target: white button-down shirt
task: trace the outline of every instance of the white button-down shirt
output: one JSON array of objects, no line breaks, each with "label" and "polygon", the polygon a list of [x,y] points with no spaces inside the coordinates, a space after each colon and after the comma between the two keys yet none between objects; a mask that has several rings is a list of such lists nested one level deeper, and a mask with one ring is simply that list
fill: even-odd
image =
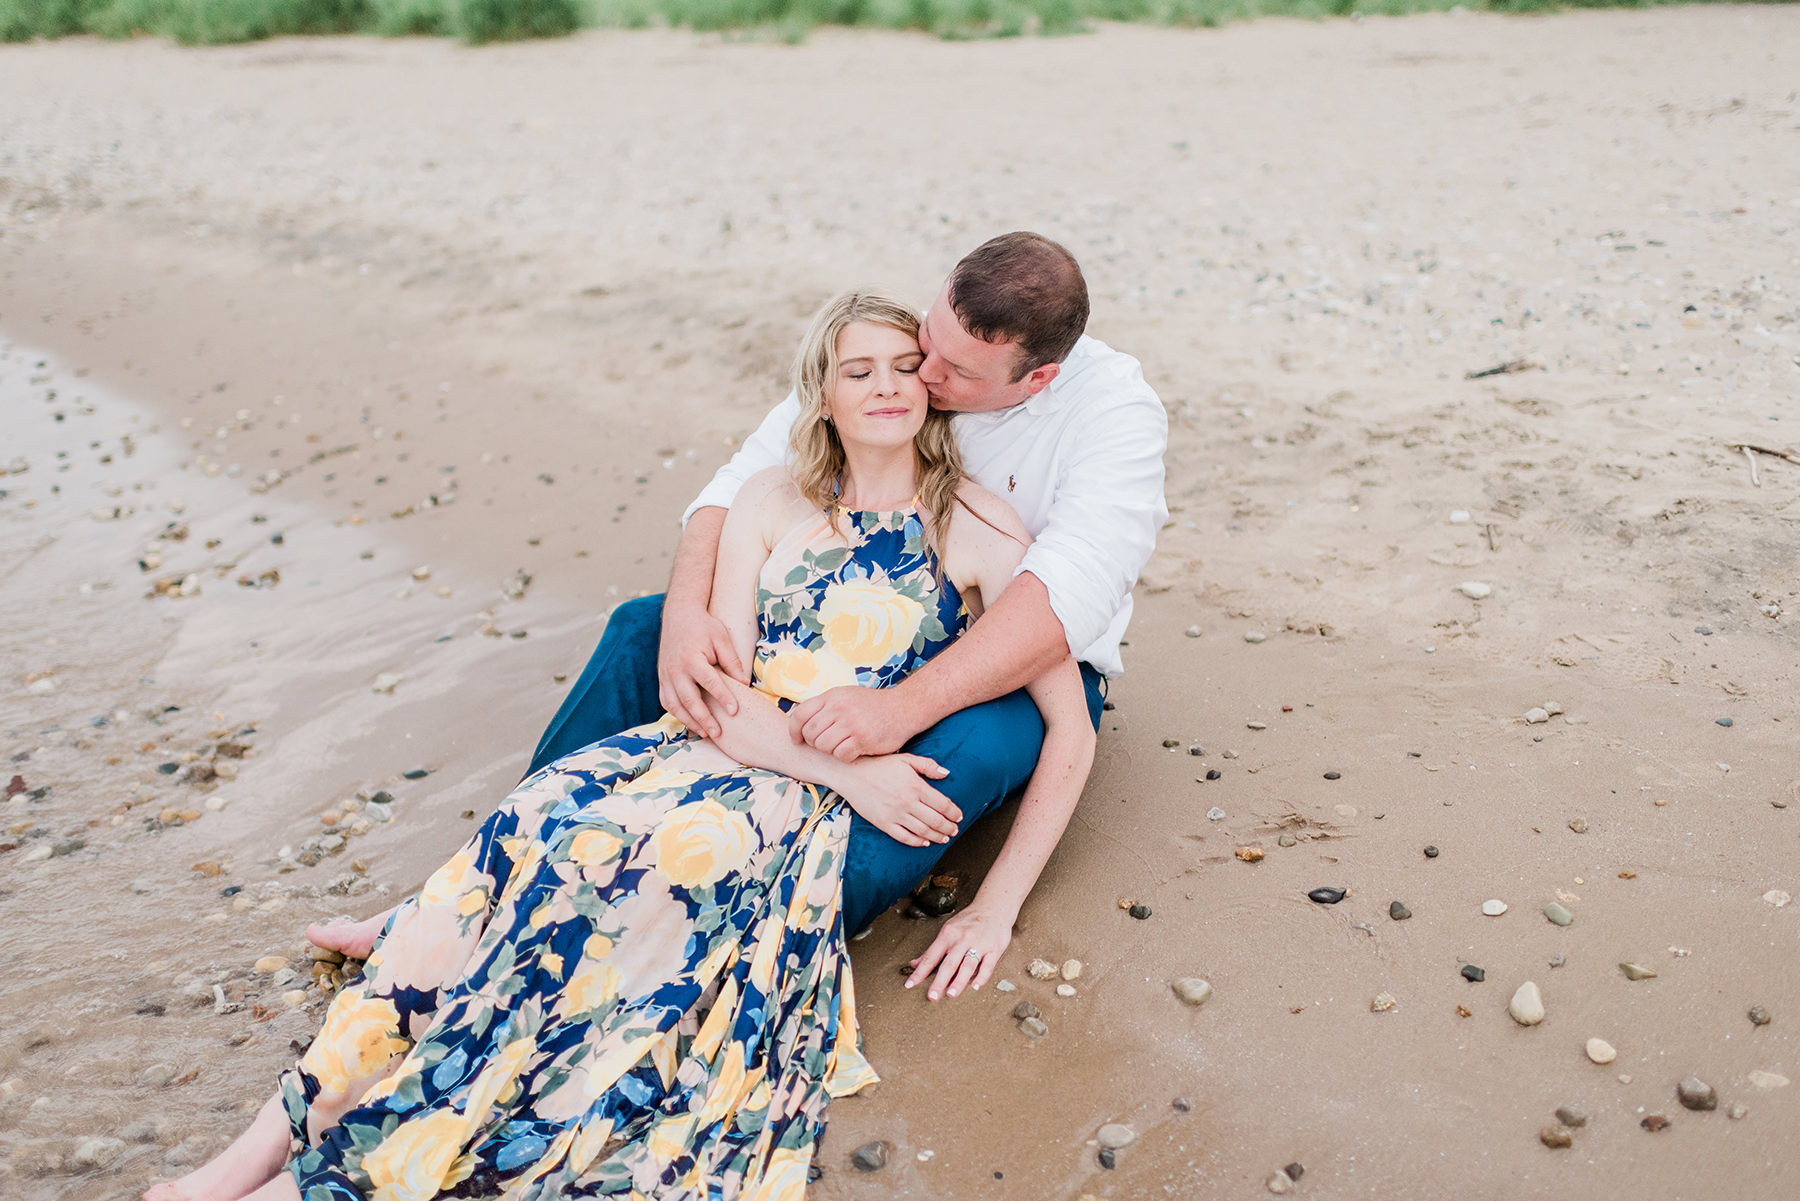
[{"label": "white button-down shirt", "polygon": [[[1120,645],[1133,610],[1131,592],[1154,547],[1156,534],[1166,520],[1163,457],[1167,442],[1167,416],[1159,398],[1144,380],[1137,360],[1085,335],[1068,355],[1053,383],[1020,405],[992,412],[956,414],[954,426],[968,475],[1012,504],[1035,539],[1017,570],[1032,573],[1044,584],[1073,654],[1110,678],[1122,673]],[[790,392],[691,504],[682,519],[707,506],[729,507],[743,482],[760,470],[787,463],[791,427],[799,412],[798,398]]]}]

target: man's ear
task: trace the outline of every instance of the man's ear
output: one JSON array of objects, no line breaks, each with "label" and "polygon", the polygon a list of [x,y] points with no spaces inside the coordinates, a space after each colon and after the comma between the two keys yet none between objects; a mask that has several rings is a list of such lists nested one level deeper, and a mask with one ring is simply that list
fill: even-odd
[{"label": "man's ear", "polygon": [[1027,397],[1035,396],[1045,388],[1056,378],[1060,371],[1060,363],[1047,363],[1028,373],[1020,382],[1024,386]]}]

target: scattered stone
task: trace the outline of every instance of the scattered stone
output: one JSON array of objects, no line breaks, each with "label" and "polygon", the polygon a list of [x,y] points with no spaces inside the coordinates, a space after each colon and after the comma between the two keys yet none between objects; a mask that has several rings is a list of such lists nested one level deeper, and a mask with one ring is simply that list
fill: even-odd
[{"label": "scattered stone", "polygon": [[1554,969],[1564,966],[1566,959],[1564,955],[1559,953],[1551,957],[1548,962],[1548,966]]},{"label": "scattered stone", "polygon": [[1066,998],[1070,998],[1076,995],[1077,991],[1073,985],[1065,983],[1057,985],[1055,992],[1059,997]]},{"label": "scattered stone", "polygon": [[402,773],[403,778],[409,780],[416,780],[425,778],[430,774],[430,770],[421,767],[408,770]]},{"label": "scattered stone", "polygon": [[1060,974],[1063,980],[1072,981],[1081,977],[1084,965],[1079,959],[1068,959],[1061,965]]},{"label": "scattered stone", "polygon": [[1258,721],[1250,721],[1246,723],[1246,728],[1255,731],[1262,731],[1268,728],[1266,723]]},{"label": "scattered stone", "polygon": [[1696,1111],[1710,1111],[1716,1109],[1718,1102],[1716,1090],[1693,1075],[1679,1081],[1677,1088],[1678,1099],[1685,1108]]},{"label": "scattered stone", "polygon": [[1778,889],[1773,889],[1763,894],[1762,900],[1776,908],[1782,908],[1789,904],[1792,898],[1788,892]]},{"label": "scattered stone", "polygon": [[1764,1070],[1753,1070],[1748,1073],[1747,1078],[1750,1083],[1758,1088],[1771,1089],[1786,1087],[1790,1082],[1789,1078],[1778,1073]]},{"label": "scattered stone", "polygon": [[1334,887],[1321,887],[1311,890],[1307,895],[1309,900],[1321,905],[1333,905],[1342,901],[1348,894],[1347,890]]},{"label": "scattered stone", "polygon": [[1049,979],[1057,975],[1059,970],[1056,965],[1040,958],[1034,958],[1028,966],[1028,973],[1034,979],[1044,980]]},{"label": "scattered stone", "polygon": [[1754,1026],[1759,1027],[1768,1025],[1772,1021],[1771,1016],[1767,1008],[1761,1005],[1755,1005],[1748,1012],[1748,1017]]},{"label": "scattered stone", "polygon": [[1341,773],[1336,770],[1329,770],[1323,773],[1323,778],[1329,781],[1334,781],[1341,778]]},{"label": "scattered stone", "polygon": [[142,1145],[157,1142],[162,1135],[155,1122],[145,1121],[137,1121],[120,1128],[118,1136],[128,1142]]},{"label": "scattered stone", "polygon": [[1558,902],[1552,902],[1545,905],[1543,911],[1544,915],[1551,923],[1563,927],[1569,926],[1574,920],[1574,914]]},{"label": "scattered stone", "polygon": [[1370,1004],[1371,1012],[1379,1013],[1391,1011],[1397,1004],[1396,998],[1390,993],[1384,992],[1375,995]]},{"label": "scattered stone", "polygon": [[1019,1022],[1019,1029],[1027,1036],[1035,1039],[1045,1037],[1048,1033],[1048,1027],[1040,1018],[1032,1017]]},{"label": "scattered stone", "polygon": [[1650,968],[1634,962],[1620,962],[1619,968],[1628,980],[1639,981],[1657,977],[1657,972]]},{"label": "scattered stone", "polygon": [[1534,982],[1527,981],[1519,987],[1509,1003],[1508,1010],[1510,1016],[1518,1023],[1525,1026],[1533,1026],[1542,1022],[1546,1013],[1540,990]]},{"label": "scattered stone", "polygon": [[1533,707],[1524,713],[1524,720],[1529,724],[1542,724],[1549,721],[1550,716],[1546,710],[1540,707]]},{"label": "scattered stone", "polygon": [[1545,701],[1541,707],[1552,717],[1562,715],[1565,711],[1563,706],[1556,702],[1552,701]]},{"label": "scattered stone", "polygon": [[857,1149],[852,1156],[852,1163],[859,1170],[865,1172],[873,1172],[881,1170],[887,1164],[890,1148],[885,1141],[876,1140],[865,1144]]},{"label": "scattered stone", "polygon": [[1009,993],[1017,990],[1017,985],[1009,979],[1002,979],[995,984],[995,988],[996,992]]},{"label": "scattered stone", "polygon": [[1636,878],[1636,871],[1629,869],[1623,869],[1618,874],[1618,878],[1627,880]]},{"label": "scattered stone", "polygon": [[1175,994],[1183,1003],[1195,1008],[1203,1007],[1213,997],[1213,989],[1209,982],[1202,978],[1188,977],[1174,980],[1171,985]]},{"label": "scattered stone", "polygon": [[1740,1120],[1748,1115],[1748,1107],[1740,1103],[1731,1105],[1728,1111],[1728,1117],[1733,1120]]},{"label": "scattered stone", "polygon": [[1282,847],[1292,847],[1297,844],[1297,840],[1293,834],[1289,833],[1283,833],[1278,838],[1278,845]]},{"label": "scattered stone", "polygon": [[156,1063],[142,1070],[138,1075],[138,1082],[148,1087],[157,1088],[166,1087],[179,1074],[176,1065],[168,1063]]},{"label": "scattered stone", "polygon": [[1409,920],[1412,915],[1410,909],[1399,900],[1391,901],[1388,911],[1391,919],[1397,921]]},{"label": "scattered stone", "polygon": [[1572,1146],[1572,1133],[1568,1128],[1562,1125],[1548,1125],[1541,1128],[1539,1134],[1540,1141],[1547,1147],[1555,1149],[1565,1149]]},{"label": "scattered stone", "polygon": [[1133,1143],[1137,1136],[1129,1126],[1117,1123],[1108,1123],[1098,1130],[1096,1137],[1100,1146],[1113,1149],[1121,1149]]},{"label": "scattered stone", "polygon": [[[1214,768],[1207,771],[1204,778],[1209,781],[1216,781],[1222,777],[1222,772],[1218,769]],[[1217,820],[1225,815],[1223,810],[1215,808],[1213,811],[1209,812],[1208,816],[1213,818],[1213,820]],[[1212,817],[1215,812],[1218,817]]]},{"label": "scattered stone", "polygon": [[123,1139],[101,1136],[92,1136],[81,1139],[70,1158],[71,1167],[79,1171],[103,1171],[117,1161],[127,1148]]},{"label": "scattered stone", "polygon": [[1568,824],[1568,828],[1576,834],[1583,834],[1587,832],[1589,828],[1588,824],[1585,819],[1578,817],[1571,820]]},{"label": "scattered stone", "polygon": [[1040,1016],[1040,1010],[1032,1003],[1028,1001],[1021,1001],[1013,1008],[1012,1017],[1020,1021]]},{"label": "scattered stone", "polygon": [[1468,598],[1476,600],[1484,599],[1492,594],[1492,586],[1488,583],[1477,581],[1466,581],[1459,585],[1458,590]]},{"label": "scattered stone", "polygon": [[1266,641],[1266,635],[1259,631],[1251,631],[1244,634],[1244,641],[1253,644],[1259,644]]},{"label": "scattered stone", "polygon": [[1196,757],[1204,756],[1205,752],[1201,744],[1195,743],[1188,746],[1188,755]]},{"label": "scattered stone", "polygon": [[1485,971],[1481,967],[1471,964],[1465,964],[1460,970],[1461,976],[1470,982],[1479,983],[1485,981]]},{"label": "scattered stone", "polygon": [[1712,628],[1705,626],[1695,626],[1694,632],[1703,636],[1712,636],[1714,632]]},{"label": "scattered stone", "polygon": [[1264,859],[1265,853],[1262,849],[1251,846],[1244,846],[1236,849],[1235,854],[1236,858],[1249,863],[1255,863]]},{"label": "scattered stone", "polygon": [[1481,911],[1484,915],[1492,917],[1503,915],[1507,910],[1509,906],[1502,900],[1495,898],[1482,903]]},{"label": "scattered stone", "polygon": [[1717,725],[1728,728],[1734,724],[1733,718],[1728,716],[1715,719]]},{"label": "scattered stone", "polygon": [[1191,1112],[1193,1107],[1193,1103],[1191,1099],[1186,1097],[1177,1097],[1171,1102],[1172,1108],[1179,1112],[1184,1113]]},{"label": "scattered stone", "polygon": [[253,964],[253,971],[260,975],[272,975],[288,967],[290,962],[284,957],[271,955],[260,958]]},{"label": "scattered stone", "polygon": [[1174,749],[1180,745],[1179,739],[1166,738],[1162,740],[1162,746],[1166,749]]},{"label": "scattered stone", "polygon": [[1589,1119],[1586,1111],[1578,1105],[1561,1105],[1555,1112],[1555,1116],[1562,1125],[1573,1128],[1584,1127]]},{"label": "scattered stone", "polygon": [[1116,1168],[1116,1151],[1111,1148],[1101,1148],[1097,1156],[1098,1163],[1103,1169],[1112,1170]]},{"label": "scattered stone", "polygon": [[1427,845],[1423,850],[1425,857],[1434,859],[1439,856],[1440,852],[1438,848],[1434,845]]},{"label": "scattered stone", "polygon": [[1199,638],[1202,632],[1198,626],[1188,626],[1184,632],[1185,636],[1192,638]]},{"label": "scattered stone", "polygon": [[372,685],[372,691],[378,694],[392,694],[397,686],[403,679],[398,674],[385,672],[378,675]]},{"label": "scattered stone", "polygon": [[944,917],[954,911],[958,904],[958,897],[953,889],[928,885],[914,895],[915,902],[929,917]]},{"label": "scattered stone", "polygon": [[1270,1174],[1265,1183],[1267,1190],[1271,1193],[1277,1195],[1285,1195],[1291,1192],[1294,1186],[1294,1181],[1285,1170],[1278,1170]]},{"label": "scattered stone", "polygon": [[1606,1065],[1611,1063],[1615,1060],[1617,1052],[1613,1046],[1604,1040],[1596,1037],[1588,1039],[1585,1046],[1585,1050],[1588,1057],[1592,1062],[1598,1065]]},{"label": "scattered stone", "polygon": [[1284,1170],[1291,1180],[1297,1183],[1305,1174],[1305,1170],[1303,1166],[1296,1162],[1285,1166]]},{"label": "scattered stone", "polygon": [[1640,1126],[1653,1134],[1666,1128],[1671,1124],[1669,1119],[1663,1114],[1650,1114],[1640,1121]]},{"label": "scattered stone", "polygon": [[1139,903],[1131,905],[1128,911],[1131,917],[1138,920],[1146,920],[1152,916],[1152,909],[1147,905]]}]

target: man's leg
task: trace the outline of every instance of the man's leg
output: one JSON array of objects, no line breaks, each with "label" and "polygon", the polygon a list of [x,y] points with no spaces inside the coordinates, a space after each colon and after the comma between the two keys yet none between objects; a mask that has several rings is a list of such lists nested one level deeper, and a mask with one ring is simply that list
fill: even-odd
[{"label": "man's leg", "polygon": [[597,648],[543,734],[530,763],[528,775],[561,756],[612,735],[658,719],[663,711],[659,697],[657,665],[664,597],[660,594],[633,599],[618,606],[609,617]]},{"label": "man's leg", "polygon": [[[949,770],[948,776],[934,784],[964,812],[958,836],[1008,797],[1023,789],[1036,765],[1043,739],[1042,717],[1025,691],[1021,690],[951,715],[910,742],[904,750],[932,759]],[[854,934],[906,894],[935,866],[950,844],[910,847],[890,837],[858,815],[853,816],[845,862],[844,911],[846,931]],[[1091,721],[1098,727],[1105,681],[1085,663],[1082,668]]]}]

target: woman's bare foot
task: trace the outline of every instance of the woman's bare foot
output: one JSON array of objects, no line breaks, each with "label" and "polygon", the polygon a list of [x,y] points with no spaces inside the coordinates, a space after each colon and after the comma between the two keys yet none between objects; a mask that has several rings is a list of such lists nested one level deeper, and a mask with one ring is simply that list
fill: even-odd
[{"label": "woman's bare foot", "polygon": [[238,1201],[276,1180],[289,1156],[291,1128],[279,1094],[266,1102],[249,1128],[213,1160],[176,1180],[155,1185],[144,1194],[144,1201]]},{"label": "woman's bare foot", "polygon": [[360,921],[338,921],[326,924],[314,923],[307,927],[306,936],[314,945],[339,952],[349,959],[366,959],[391,914],[395,910],[391,909]]}]

